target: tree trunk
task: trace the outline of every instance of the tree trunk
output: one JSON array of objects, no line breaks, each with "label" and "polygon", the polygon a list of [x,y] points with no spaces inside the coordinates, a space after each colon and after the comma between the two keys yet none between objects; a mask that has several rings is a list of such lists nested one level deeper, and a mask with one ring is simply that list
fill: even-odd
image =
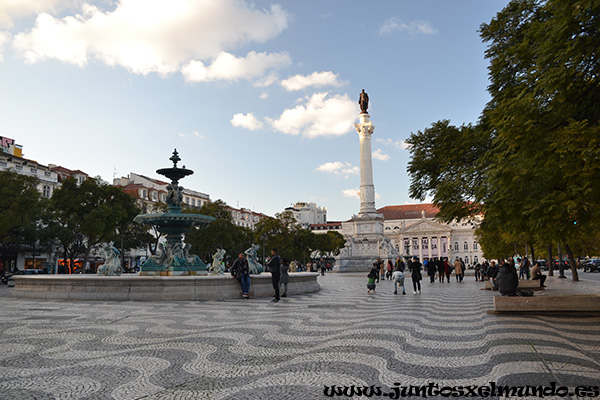
[{"label": "tree trunk", "polygon": [[531,263],[533,266],[533,264],[536,260],[534,247],[533,245],[529,245],[529,246],[531,250]]},{"label": "tree trunk", "polygon": [[548,244],[548,256],[547,263],[549,272],[548,275],[550,276],[554,276],[553,270],[554,272],[553,263],[552,248],[552,244]]},{"label": "tree trunk", "polygon": [[565,250],[567,253],[570,263],[572,274],[572,280],[575,281],[579,281],[577,267],[571,250],[567,243],[565,243]]},{"label": "tree trunk", "polygon": [[558,259],[559,277],[565,278],[564,277],[564,266],[562,260],[562,251],[561,244],[559,241],[558,246]]},{"label": "tree trunk", "polygon": [[88,237],[86,249],[82,266],[82,273],[85,268],[89,259],[89,256],[91,252],[92,247],[96,244],[98,243],[96,242],[92,242],[92,239]]}]

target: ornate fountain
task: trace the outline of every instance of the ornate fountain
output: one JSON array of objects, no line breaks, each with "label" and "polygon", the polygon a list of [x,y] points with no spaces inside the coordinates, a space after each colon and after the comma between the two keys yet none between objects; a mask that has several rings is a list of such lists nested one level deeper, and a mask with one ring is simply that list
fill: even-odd
[{"label": "ornate fountain", "polygon": [[199,257],[189,253],[191,245],[182,243],[182,235],[188,232],[194,227],[205,227],[216,219],[212,217],[198,214],[182,213],[181,208],[183,197],[183,189],[179,184],[179,180],[194,173],[189,169],[177,167],[177,163],[181,160],[176,149],[170,159],[173,163],[173,167],[160,169],[155,172],[170,179],[171,183],[167,187],[168,192],[166,197],[167,207],[167,213],[141,214],[136,217],[134,221],[141,224],[155,226],[160,233],[166,235],[166,243],[158,246],[156,253],[140,266],[140,275],[159,275],[163,276],[188,275],[206,274],[207,266]]}]

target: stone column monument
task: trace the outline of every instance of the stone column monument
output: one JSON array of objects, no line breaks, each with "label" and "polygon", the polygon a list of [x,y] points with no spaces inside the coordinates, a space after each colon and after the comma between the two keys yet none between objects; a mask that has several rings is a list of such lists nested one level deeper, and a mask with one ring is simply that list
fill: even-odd
[{"label": "stone column monument", "polygon": [[385,260],[389,258],[394,260],[399,254],[388,238],[384,237],[383,222],[384,216],[378,213],[375,207],[375,192],[373,178],[371,140],[374,130],[374,126],[370,120],[370,116],[367,111],[369,98],[364,88],[359,97],[359,103],[361,110],[358,123],[354,125],[359,136],[361,181],[360,190],[360,210],[358,214],[353,216],[351,220],[342,224],[342,232],[346,240],[345,248],[341,252],[337,262],[339,272],[357,272],[368,271],[376,258],[380,257]]}]

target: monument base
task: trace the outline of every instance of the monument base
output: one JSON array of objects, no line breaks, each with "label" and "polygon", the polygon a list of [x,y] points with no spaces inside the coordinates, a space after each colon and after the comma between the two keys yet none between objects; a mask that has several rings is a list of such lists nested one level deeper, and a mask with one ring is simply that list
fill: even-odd
[{"label": "monument base", "polygon": [[389,239],[386,238],[383,233],[383,222],[384,218],[382,214],[375,214],[371,216],[355,216],[349,221],[342,223],[342,232],[346,239],[345,247],[341,252],[337,259],[337,272],[368,272],[372,267],[374,261],[378,258],[395,260],[399,253],[393,247]]},{"label": "monument base", "polygon": [[353,257],[339,257],[336,262],[337,266],[337,272],[345,273],[348,272],[363,272],[366,274],[369,272],[373,265],[374,260],[378,256],[355,256]]}]

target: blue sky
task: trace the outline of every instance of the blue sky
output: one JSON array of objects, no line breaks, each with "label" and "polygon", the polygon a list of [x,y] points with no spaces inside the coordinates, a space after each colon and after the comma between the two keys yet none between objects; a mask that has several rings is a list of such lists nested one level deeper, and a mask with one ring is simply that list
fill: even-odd
[{"label": "blue sky", "polygon": [[346,220],[359,211],[359,144],[353,125],[359,115],[358,95],[363,88],[370,96],[369,112],[376,129],[372,138],[376,207],[416,202],[408,197],[409,179],[405,169],[410,156],[402,141],[440,119],[449,119],[454,124],[475,123],[489,97],[485,48],[477,32],[481,23],[489,22],[509,0],[437,0],[364,2],[351,0],[262,1],[220,0],[0,0],[0,136],[11,137],[23,146],[24,156],[44,164],[54,163],[108,180],[134,172],[160,178],[154,171],[167,166],[174,147],[178,149],[183,164],[196,172],[180,183],[236,207],[243,207],[273,215],[296,201],[312,201],[328,209],[328,220]]}]

